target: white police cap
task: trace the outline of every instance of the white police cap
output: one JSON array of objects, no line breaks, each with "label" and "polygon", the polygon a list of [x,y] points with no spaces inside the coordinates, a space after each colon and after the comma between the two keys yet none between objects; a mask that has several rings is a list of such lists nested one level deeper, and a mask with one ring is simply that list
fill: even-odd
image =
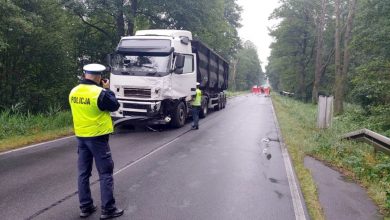
[{"label": "white police cap", "polygon": [[93,63],[95,64],[89,64],[84,66],[83,69],[86,73],[91,74],[102,74],[100,73],[106,70],[106,67],[104,65]]},{"label": "white police cap", "polygon": [[198,82],[195,84],[198,86],[201,84]]}]

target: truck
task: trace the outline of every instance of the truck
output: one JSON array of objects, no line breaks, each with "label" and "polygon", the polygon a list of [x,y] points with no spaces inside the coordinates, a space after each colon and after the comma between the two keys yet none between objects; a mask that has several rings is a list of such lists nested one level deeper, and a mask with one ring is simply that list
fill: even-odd
[{"label": "truck", "polygon": [[229,64],[225,59],[199,40],[193,39],[191,31],[182,30],[141,30],[136,32],[134,36],[128,36],[122,37],[116,48],[115,52],[108,56],[108,60],[110,72],[110,88],[115,94],[120,104],[120,109],[111,113],[115,126],[123,123],[130,124],[140,122],[150,124],[169,124],[177,128],[184,126],[187,118],[191,116],[191,102],[195,94],[197,82],[202,92],[200,118],[205,118],[211,108],[217,111],[226,107],[226,92],[228,85]]}]

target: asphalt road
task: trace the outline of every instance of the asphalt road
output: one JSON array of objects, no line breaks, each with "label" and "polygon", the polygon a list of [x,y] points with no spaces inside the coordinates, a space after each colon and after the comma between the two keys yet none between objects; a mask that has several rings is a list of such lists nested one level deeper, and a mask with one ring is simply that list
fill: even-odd
[{"label": "asphalt road", "polygon": [[[226,109],[209,114],[207,118],[200,121],[200,130],[190,131],[190,122],[180,129],[165,129],[160,132],[120,129],[116,134],[111,136],[110,144],[115,165],[114,176],[117,206],[125,209],[125,215],[118,219],[140,219],[144,220],[167,219],[270,219],[296,219],[286,170],[275,124],[271,102],[269,98],[250,95],[230,99]],[[76,173],[77,145],[74,136],[23,150],[0,155],[0,201],[1,219],[79,219]],[[95,167],[91,187],[95,202],[100,207],[99,185]],[[99,219],[100,210],[89,218]]]}]

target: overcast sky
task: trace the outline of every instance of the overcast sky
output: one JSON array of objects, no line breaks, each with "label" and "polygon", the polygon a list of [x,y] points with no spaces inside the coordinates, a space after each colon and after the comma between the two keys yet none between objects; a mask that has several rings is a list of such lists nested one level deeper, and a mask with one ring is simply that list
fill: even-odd
[{"label": "overcast sky", "polygon": [[259,57],[262,63],[263,70],[265,71],[265,67],[268,62],[267,58],[270,53],[269,47],[273,39],[268,35],[268,27],[273,27],[276,23],[276,21],[269,21],[268,18],[275,8],[279,6],[278,0],[237,0],[238,4],[243,7],[242,18],[241,23],[243,27],[239,29],[239,33],[240,37],[244,40],[250,40],[257,46]]}]

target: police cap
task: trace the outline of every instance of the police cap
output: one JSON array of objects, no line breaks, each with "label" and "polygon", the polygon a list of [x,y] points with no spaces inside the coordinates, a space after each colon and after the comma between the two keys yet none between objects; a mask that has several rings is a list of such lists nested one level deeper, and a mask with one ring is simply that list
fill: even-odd
[{"label": "police cap", "polygon": [[96,75],[100,74],[107,69],[106,68],[104,65],[93,63],[94,64],[89,64],[84,66],[83,69],[86,74],[96,74]]}]

